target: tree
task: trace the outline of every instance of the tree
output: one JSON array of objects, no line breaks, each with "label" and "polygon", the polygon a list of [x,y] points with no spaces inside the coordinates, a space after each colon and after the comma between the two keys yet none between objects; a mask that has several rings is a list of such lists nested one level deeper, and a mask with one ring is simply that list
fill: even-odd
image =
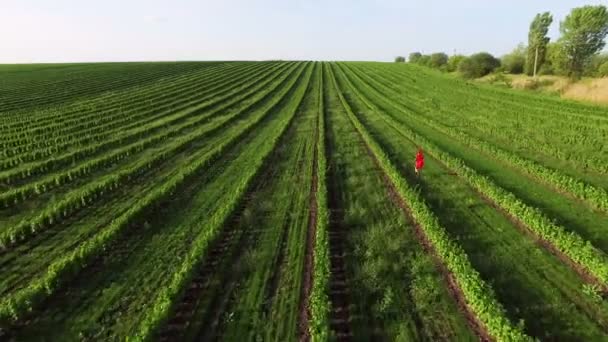
[{"label": "tree", "polygon": [[501,59],[501,63],[503,68],[505,72],[513,74],[519,74],[523,73],[526,61],[526,48],[523,44],[519,44],[511,53],[504,55]]},{"label": "tree", "polygon": [[529,75],[533,75],[534,71],[535,60],[537,69],[541,67],[545,60],[547,43],[548,44],[550,39],[547,35],[549,27],[553,21],[553,17],[549,12],[541,13],[537,14],[531,23],[528,38],[528,45],[525,72]]},{"label": "tree", "polygon": [[443,53],[434,53],[430,55],[429,65],[430,67],[439,69],[446,65],[448,61],[448,57],[447,54]]},{"label": "tree", "polygon": [[584,70],[585,64],[589,62],[591,57],[599,51],[605,46],[605,38],[608,33],[608,11],[606,7],[602,5],[594,6],[587,5],[582,7],[574,8],[571,12],[560,25],[560,31],[561,35],[560,42],[565,56],[567,60],[567,67],[568,75],[575,78],[580,78]]},{"label": "tree", "polygon": [[562,46],[559,42],[555,42],[547,44],[547,50],[545,63],[539,69],[539,73],[545,75],[551,74],[556,75],[563,75],[567,74],[567,59],[564,53],[564,50]]},{"label": "tree", "polygon": [[411,63],[418,63],[419,60],[422,56],[423,55],[419,52],[414,52],[409,54],[408,61]]},{"label": "tree", "polygon": [[453,72],[457,70],[459,65],[463,60],[467,58],[466,56],[462,55],[453,55],[448,58],[447,66],[446,64],[446,70],[449,72]]},{"label": "tree", "polygon": [[401,63],[405,62],[405,57],[401,56],[397,56],[396,58],[395,56],[395,62],[397,63]]},{"label": "tree", "polygon": [[486,75],[490,73],[500,66],[500,60],[497,59],[492,55],[486,52],[482,52],[470,56],[462,61],[459,65],[458,70],[462,73],[464,77],[469,78],[478,78]]}]

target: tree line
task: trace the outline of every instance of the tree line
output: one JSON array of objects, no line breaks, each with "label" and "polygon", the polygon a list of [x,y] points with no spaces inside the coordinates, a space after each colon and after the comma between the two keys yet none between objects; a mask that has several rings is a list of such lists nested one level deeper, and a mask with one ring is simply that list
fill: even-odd
[{"label": "tree line", "polygon": [[[525,73],[529,75],[561,75],[577,78],[584,76],[590,76],[599,77],[608,76],[608,53],[599,53],[606,45],[605,39],[608,34],[608,11],[605,5],[585,6],[572,9],[571,13],[560,23],[560,38],[552,43],[547,35],[550,26],[553,22],[553,16],[548,12],[540,13],[535,16],[530,25],[527,45],[520,44],[511,52],[498,59],[488,52],[480,52],[469,56],[461,55],[455,55],[449,56],[443,52],[428,54],[413,51],[406,61],[448,72],[459,71],[465,78],[478,78],[493,72],[504,72],[516,74]],[[400,56],[395,59],[396,62],[406,62],[405,57]]]}]

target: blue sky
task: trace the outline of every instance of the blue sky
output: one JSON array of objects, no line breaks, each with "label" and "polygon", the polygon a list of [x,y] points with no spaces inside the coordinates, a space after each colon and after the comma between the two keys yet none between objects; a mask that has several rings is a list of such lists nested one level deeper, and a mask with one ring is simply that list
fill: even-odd
[{"label": "blue sky", "polygon": [[386,61],[413,51],[459,53],[468,54],[484,50],[500,56],[521,42],[525,42],[530,21],[536,13],[548,10],[555,15],[550,36],[557,37],[559,24],[572,7],[590,4],[608,4],[608,0],[519,0],[501,1],[479,0],[370,1],[356,0],[283,0],[222,0],[212,1],[178,0],[2,0],[0,7],[0,63],[161,60],[233,60],[290,59],[325,60],[373,60]]}]

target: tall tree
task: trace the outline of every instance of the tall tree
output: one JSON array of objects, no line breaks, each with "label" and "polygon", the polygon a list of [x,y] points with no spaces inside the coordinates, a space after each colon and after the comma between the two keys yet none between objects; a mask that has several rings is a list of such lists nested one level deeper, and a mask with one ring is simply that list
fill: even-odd
[{"label": "tall tree", "polygon": [[598,52],[605,46],[605,38],[608,33],[608,11],[606,7],[602,5],[594,6],[587,5],[582,7],[574,8],[571,12],[560,25],[561,36],[560,41],[564,54],[567,60],[567,68],[569,76],[579,78],[582,74],[586,63]]},{"label": "tall tree", "polygon": [[532,75],[534,72],[535,60],[536,62],[537,71],[543,63],[544,63],[548,44],[550,39],[547,35],[550,26],[553,20],[552,15],[548,12],[546,12],[537,14],[531,24],[528,39],[528,46],[525,71],[528,75]]}]

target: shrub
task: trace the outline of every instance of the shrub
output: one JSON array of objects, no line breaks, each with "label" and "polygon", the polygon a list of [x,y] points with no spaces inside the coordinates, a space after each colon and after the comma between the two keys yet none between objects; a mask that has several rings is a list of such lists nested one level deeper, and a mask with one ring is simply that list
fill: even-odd
[{"label": "shrub", "polygon": [[526,51],[524,45],[520,45],[510,53],[502,57],[501,61],[503,70],[508,73],[515,74],[519,74],[523,73],[526,61]]},{"label": "shrub", "polygon": [[598,70],[598,75],[601,77],[607,77],[608,75],[608,61],[607,61],[600,65],[600,66]]},{"label": "shrub", "polygon": [[448,58],[448,61],[446,65],[446,70],[449,72],[453,72],[458,70],[458,67],[462,60],[466,59],[467,57],[463,55],[453,55]]},{"label": "shrub", "polygon": [[420,52],[414,52],[409,54],[408,61],[411,63],[418,63],[422,55]]},{"label": "shrub", "polygon": [[429,60],[429,65],[430,67],[439,69],[446,65],[448,61],[448,57],[447,54],[443,53],[432,53]]},{"label": "shrub", "polygon": [[462,74],[466,78],[478,78],[486,75],[490,73],[500,66],[500,61],[490,54],[485,52],[481,52],[473,55],[461,61],[459,65],[458,69]]},{"label": "shrub", "polygon": [[401,56],[397,56],[394,61],[397,63],[404,63],[405,61],[405,57]]}]

